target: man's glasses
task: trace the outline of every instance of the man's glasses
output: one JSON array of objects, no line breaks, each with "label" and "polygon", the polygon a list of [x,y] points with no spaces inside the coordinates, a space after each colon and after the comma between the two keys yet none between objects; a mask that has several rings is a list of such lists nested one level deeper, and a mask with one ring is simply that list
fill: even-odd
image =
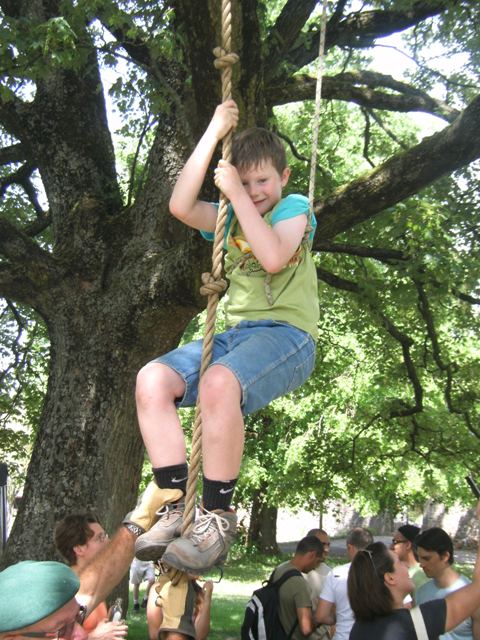
[{"label": "man's glasses", "polygon": [[398,544],[407,543],[408,541],[409,540],[404,540],[393,538],[392,539],[392,545],[394,546]]},{"label": "man's glasses", "polygon": [[30,638],[59,640],[64,638],[68,640],[72,635],[75,625],[78,624],[82,625],[85,619],[87,610],[85,606],[80,606],[79,610],[74,620],[64,625],[55,631],[47,632],[24,632],[18,635]]},{"label": "man's glasses", "polygon": [[93,537],[93,540],[100,542],[103,542],[109,539],[108,533],[104,532],[100,532],[102,533],[99,533]]}]

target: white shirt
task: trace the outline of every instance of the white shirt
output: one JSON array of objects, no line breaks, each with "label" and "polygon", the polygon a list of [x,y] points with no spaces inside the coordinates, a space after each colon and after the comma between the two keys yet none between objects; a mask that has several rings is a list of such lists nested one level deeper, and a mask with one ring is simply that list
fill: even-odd
[{"label": "white shirt", "polygon": [[319,597],[325,583],[326,577],[333,570],[327,564],[322,562],[319,566],[311,571],[304,575],[309,585],[312,592],[312,602],[313,606],[316,606]]},{"label": "white shirt", "polygon": [[351,562],[334,568],[326,577],[324,586],[319,598],[336,605],[336,623],[335,634],[332,640],[348,640],[351,629],[354,623],[354,616],[349,603],[347,592],[347,582]]}]

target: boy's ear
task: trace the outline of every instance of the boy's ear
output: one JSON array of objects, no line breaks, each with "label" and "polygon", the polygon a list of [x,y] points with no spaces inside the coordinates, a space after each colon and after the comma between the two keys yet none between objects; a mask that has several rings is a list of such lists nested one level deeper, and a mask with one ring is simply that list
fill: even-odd
[{"label": "boy's ear", "polygon": [[290,168],[288,167],[287,167],[282,171],[281,178],[281,184],[282,188],[286,186],[288,182],[291,172]]}]

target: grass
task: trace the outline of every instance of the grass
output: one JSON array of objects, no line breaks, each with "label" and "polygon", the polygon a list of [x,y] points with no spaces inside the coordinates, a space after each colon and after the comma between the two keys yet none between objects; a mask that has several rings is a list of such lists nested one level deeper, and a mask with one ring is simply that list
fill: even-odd
[{"label": "grass", "polygon": [[[261,586],[262,581],[266,579],[277,565],[288,559],[290,555],[266,556],[249,552],[244,553],[236,547],[231,553],[228,562],[224,568],[224,576],[220,582],[214,584],[214,590],[212,603],[211,626],[209,640],[239,640],[242,621],[246,604],[254,590]],[[138,614],[132,611],[131,593],[128,617],[129,630],[128,635],[128,640],[147,640],[146,616],[143,608]],[[345,558],[330,558],[328,563],[332,566],[345,562]],[[204,577],[214,580],[218,580],[218,574]]]}]

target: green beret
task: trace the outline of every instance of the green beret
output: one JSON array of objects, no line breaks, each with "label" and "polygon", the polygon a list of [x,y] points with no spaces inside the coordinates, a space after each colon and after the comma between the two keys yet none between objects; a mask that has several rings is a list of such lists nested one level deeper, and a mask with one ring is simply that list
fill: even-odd
[{"label": "green beret", "polygon": [[51,561],[23,561],[9,567],[0,573],[0,632],[6,632],[21,629],[37,622],[58,610],[73,598],[79,589],[79,579],[71,569],[62,563]]}]

